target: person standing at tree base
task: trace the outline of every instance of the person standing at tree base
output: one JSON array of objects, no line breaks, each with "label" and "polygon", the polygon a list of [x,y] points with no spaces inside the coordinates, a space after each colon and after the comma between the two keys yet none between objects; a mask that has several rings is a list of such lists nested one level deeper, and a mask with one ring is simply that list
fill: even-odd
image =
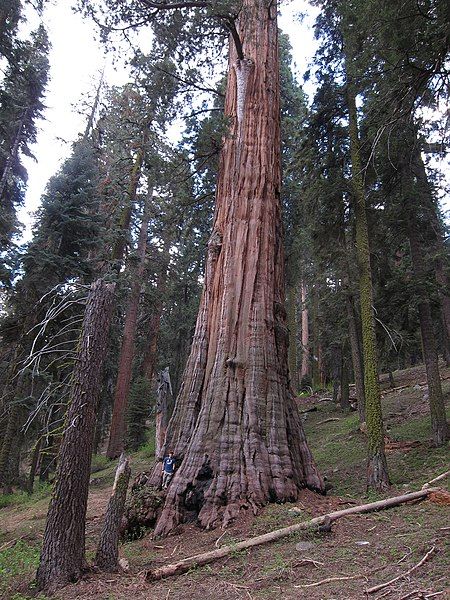
[{"label": "person standing at tree base", "polygon": [[172,478],[175,468],[175,461],[173,457],[173,452],[169,450],[168,456],[165,457],[163,461],[162,476],[162,488],[166,490]]}]

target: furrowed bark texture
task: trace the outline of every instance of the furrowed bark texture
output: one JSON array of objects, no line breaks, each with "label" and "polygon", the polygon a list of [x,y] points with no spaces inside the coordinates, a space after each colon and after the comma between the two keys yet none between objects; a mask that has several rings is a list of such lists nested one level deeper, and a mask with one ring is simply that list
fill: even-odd
[{"label": "furrowed bark texture", "polygon": [[288,335],[284,305],[284,264],[280,201],[280,163],[279,100],[276,2],[245,0],[237,25],[245,57],[238,60],[235,48],[231,48],[225,111],[232,121],[231,130],[224,142],[219,173],[214,228],[209,242],[204,289],[193,343],[182,386],[166,438],[166,444],[182,462],[169,487],[165,505],[155,531],[156,535],[166,534],[186,518],[197,518],[201,525],[210,528],[222,523],[225,527],[237,515],[241,507],[251,507],[255,510],[269,501],[286,501],[295,499],[301,486],[323,491],[323,483],[311,456],[289,386],[287,349]]},{"label": "furrowed bark texture", "polygon": [[116,472],[114,484],[111,496],[109,500],[102,531],[97,550],[96,555],[95,563],[101,570],[109,572],[117,572],[119,567],[118,559],[119,555],[118,549],[120,528],[122,518],[124,511],[127,492],[131,471],[129,464],[129,459],[121,455]]},{"label": "furrowed bark texture", "polygon": [[92,286],[87,303],[72,380],[69,407],[67,412],[65,429],[60,449],[54,490],[48,513],[39,567],[37,572],[36,579],[39,589],[53,590],[79,578],[85,562],[85,522],[96,411],[102,376],[102,369],[107,345],[114,294],[114,284],[108,284],[98,279]]},{"label": "furrowed bark texture", "polygon": [[378,377],[378,362],[373,309],[373,295],[369,240],[364,185],[362,177],[362,169],[360,155],[355,92],[352,85],[347,83],[347,95],[349,115],[349,131],[352,166],[352,182],[355,201],[356,235],[356,243],[359,271],[359,285],[362,328],[364,371],[365,406],[365,414],[367,429],[368,455],[367,474],[367,486],[378,490],[383,490],[390,486],[384,447],[384,429],[381,405],[381,394]]},{"label": "furrowed bark texture", "polygon": [[126,433],[126,414],[132,374],[136,333],[139,307],[139,301],[145,269],[145,260],[147,247],[148,227],[150,217],[149,209],[153,194],[153,188],[149,189],[145,203],[139,236],[137,252],[138,256],[138,265],[134,270],[127,310],[120,356],[110,433],[106,456],[111,459],[119,457],[124,449]]}]

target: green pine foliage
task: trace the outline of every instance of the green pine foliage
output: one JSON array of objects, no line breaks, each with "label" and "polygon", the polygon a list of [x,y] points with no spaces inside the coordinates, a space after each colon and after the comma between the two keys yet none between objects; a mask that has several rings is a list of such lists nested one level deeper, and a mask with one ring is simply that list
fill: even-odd
[{"label": "green pine foliage", "polygon": [[154,414],[155,401],[154,394],[151,385],[147,379],[141,377],[136,379],[131,387],[127,417],[127,446],[130,450],[135,451],[145,444],[147,440],[147,431],[146,421],[150,419]]}]

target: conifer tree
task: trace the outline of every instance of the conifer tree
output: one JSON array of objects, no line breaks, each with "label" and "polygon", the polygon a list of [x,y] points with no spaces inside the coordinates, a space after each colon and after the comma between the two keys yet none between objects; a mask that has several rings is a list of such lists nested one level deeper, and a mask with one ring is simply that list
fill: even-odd
[{"label": "conifer tree", "polygon": [[0,219],[0,252],[4,252],[10,245],[12,237],[18,230],[16,215],[16,209],[23,201],[27,175],[21,160],[21,155],[32,156],[30,146],[36,139],[36,122],[42,116],[43,106],[43,97],[48,75],[48,61],[47,57],[49,46],[47,35],[42,24],[31,36],[29,41],[14,41],[4,79],[0,85],[0,203],[2,207]]}]

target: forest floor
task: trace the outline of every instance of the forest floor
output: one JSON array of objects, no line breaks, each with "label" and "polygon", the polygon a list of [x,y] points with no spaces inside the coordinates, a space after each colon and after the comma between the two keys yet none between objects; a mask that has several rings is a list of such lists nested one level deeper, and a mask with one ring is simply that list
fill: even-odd
[{"label": "forest floor", "polygon": [[[366,598],[396,600],[435,598],[450,599],[449,554],[449,525],[450,507],[427,501],[370,514],[347,517],[335,522],[331,533],[301,532],[277,542],[242,552],[235,552],[226,558],[183,575],[150,584],[145,582],[143,575],[147,569],[175,562],[184,557],[213,549],[220,536],[220,544],[235,542],[335,510],[372,501],[383,497],[365,492],[365,452],[364,435],[359,431],[356,413],[344,414],[330,402],[323,399],[330,395],[323,393],[299,399],[301,412],[314,407],[318,410],[303,413],[306,434],[319,468],[333,487],[326,498],[305,490],[296,504],[302,513],[293,513],[291,505],[268,505],[258,516],[244,515],[231,529],[205,532],[191,525],[184,527],[180,533],[161,540],[152,540],[150,536],[120,545],[120,554],[129,562],[129,571],[115,575],[91,573],[76,584],[67,587],[55,597],[62,600],[129,600],[136,599],[159,600],[249,600],[264,599],[353,600]],[[382,377],[384,414],[387,432],[387,451],[392,487],[386,497],[420,489],[424,483],[450,468],[448,448],[434,449],[429,442],[429,422],[424,369],[420,367],[394,372],[397,389],[389,390],[387,378]],[[19,600],[35,597],[31,583],[37,564],[50,491],[43,487],[30,499],[19,493],[4,501],[0,513],[0,599]],[[87,558],[93,558],[103,515],[113,481],[114,467],[99,457],[95,457],[87,517]],[[366,596],[365,589],[406,573],[434,546],[435,551],[429,560],[408,576],[370,596]],[[152,458],[150,447],[133,455],[133,472],[147,469]],[[447,401],[450,397],[450,369],[442,369],[443,386]],[[348,578],[307,587],[323,580],[336,577]]]}]

